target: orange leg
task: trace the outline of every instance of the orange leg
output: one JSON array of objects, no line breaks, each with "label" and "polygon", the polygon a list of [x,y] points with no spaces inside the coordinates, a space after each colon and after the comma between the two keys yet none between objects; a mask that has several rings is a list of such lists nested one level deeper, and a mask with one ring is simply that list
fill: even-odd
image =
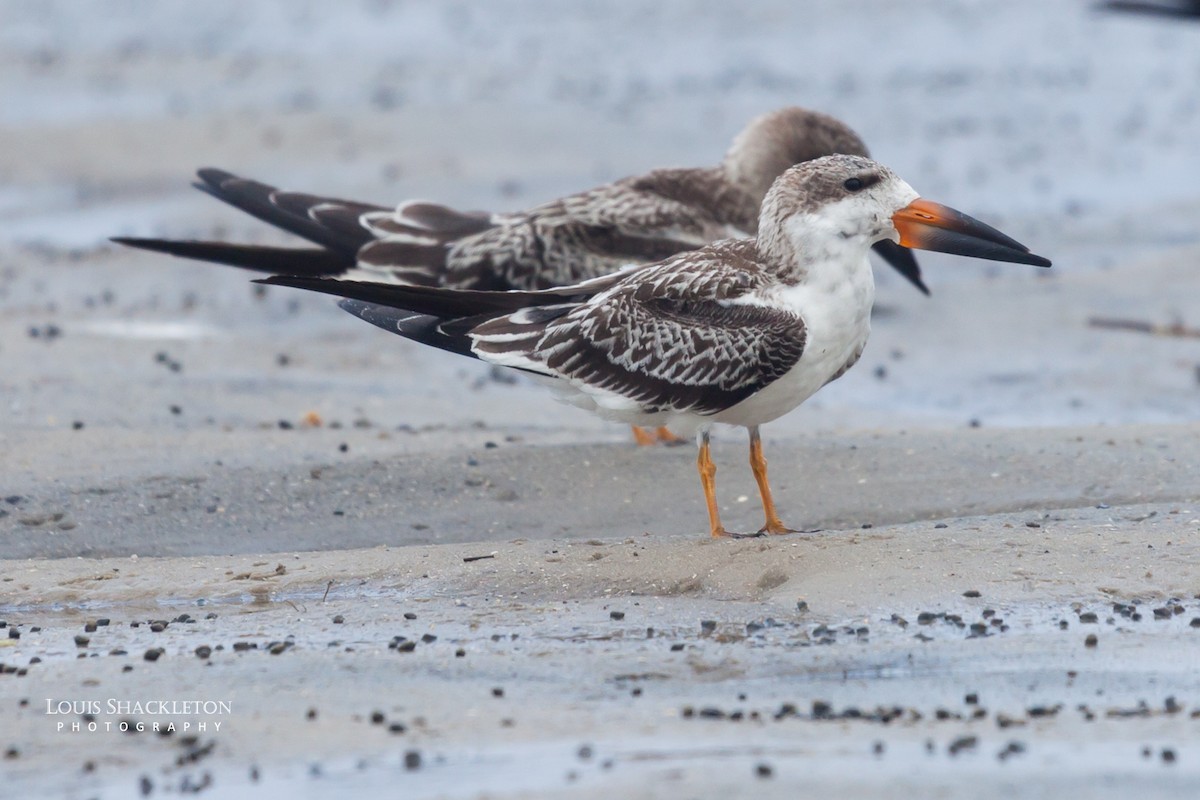
[{"label": "orange leg", "polygon": [[758,426],[754,426],[750,429],[750,464],[759,489],[766,521],[759,533],[780,534],[798,532],[786,527],[780,519],[776,510],[770,489],[767,471],[767,463],[762,451],[762,445]]},{"label": "orange leg", "polygon": [[635,425],[631,427],[635,441],[638,446],[650,446],[656,444],[656,438],[654,434],[650,432],[645,428]]},{"label": "orange leg", "polygon": [[711,458],[708,431],[700,433],[699,452],[697,464],[700,477],[705,496],[710,522],[710,533],[713,538],[721,538],[729,535],[721,525],[715,490],[715,480],[716,468]]}]

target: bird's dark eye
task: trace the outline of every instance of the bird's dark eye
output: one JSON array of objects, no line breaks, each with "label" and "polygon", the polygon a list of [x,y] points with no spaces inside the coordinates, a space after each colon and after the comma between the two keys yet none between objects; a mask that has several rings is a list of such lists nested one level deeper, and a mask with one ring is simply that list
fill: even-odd
[{"label": "bird's dark eye", "polygon": [[845,189],[851,192],[856,192],[860,190],[865,186],[862,180],[856,177],[852,177],[844,181],[843,185]]}]

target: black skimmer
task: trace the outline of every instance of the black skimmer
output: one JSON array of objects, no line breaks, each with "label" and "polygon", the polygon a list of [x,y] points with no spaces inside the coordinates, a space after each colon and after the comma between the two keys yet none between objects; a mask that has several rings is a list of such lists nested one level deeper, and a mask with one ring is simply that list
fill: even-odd
[{"label": "black skimmer", "polygon": [[[429,202],[409,201],[396,208],[282,190],[217,169],[199,169],[196,187],[243,211],[319,245],[318,249],[249,246],[228,243],[120,237],[113,240],[125,245],[269,273],[483,290],[534,290],[572,284],[641,263],[649,263],[726,238],[755,235],[762,200],[775,178],[794,164],[831,154],[868,155],[865,144],[849,127],[831,116],[792,106],[755,118],[735,139],[721,164],[714,168],[660,169],[558,199],[525,211],[509,213],[463,212]],[[911,252],[885,240],[876,246],[879,253],[922,292],[929,294]]]},{"label": "black skimmer", "polygon": [[867,252],[878,242],[1045,267],[1051,263],[995,229],[950,208],[926,200],[889,169],[864,157],[835,155],[806,162],[786,170],[766,193],[755,239],[724,240],[650,264],[568,286],[532,291],[463,290],[280,274],[260,281],[338,295],[344,309],[405,338],[532,374],[550,384],[564,401],[629,424],[696,431],[699,448],[698,465],[713,537],[727,536],[717,506],[708,430],[715,422],[747,427],[750,435],[750,461],[760,492],[765,518],[760,534],[788,533],[772,501],[759,427],[783,415],[855,364],[867,341],[875,287]]},{"label": "black skimmer", "polygon": [[[865,144],[853,130],[832,116],[791,106],[755,118],[734,140],[720,165],[710,168],[659,169],[513,213],[462,212],[437,204],[413,200],[394,208],[282,190],[217,169],[200,169],[197,187],[239,209],[319,245],[316,249],[250,246],[219,242],[118,238],[113,241],[130,246],[271,273],[481,290],[542,289],[571,284],[697,248],[719,239],[756,234],[761,203],[773,181],[793,164],[832,154],[869,155]],[[920,291],[929,293],[912,252],[885,239],[874,246],[877,252]],[[652,433],[633,427],[638,444],[678,441],[665,427]]]}]

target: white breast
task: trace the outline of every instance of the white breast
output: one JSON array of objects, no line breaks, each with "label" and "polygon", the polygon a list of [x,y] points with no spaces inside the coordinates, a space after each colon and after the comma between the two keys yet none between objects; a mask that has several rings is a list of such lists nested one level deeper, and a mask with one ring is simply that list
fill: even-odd
[{"label": "white breast", "polygon": [[860,261],[847,269],[847,263],[834,260],[829,269],[816,268],[802,285],[778,288],[758,301],[786,307],[796,312],[804,321],[807,338],[801,358],[788,373],[751,397],[713,417],[714,421],[745,426],[764,424],[791,411],[855,361],[865,346],[870,330],[870,315],[874,297],[874,278],[865,254]]}]

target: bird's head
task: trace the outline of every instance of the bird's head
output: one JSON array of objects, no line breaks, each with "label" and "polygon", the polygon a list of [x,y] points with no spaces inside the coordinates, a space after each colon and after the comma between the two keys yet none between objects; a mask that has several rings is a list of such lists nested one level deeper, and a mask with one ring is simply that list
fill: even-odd
[{"label": "bird's head", "polygon": [[776,181],[764,200],[759,228],[760,247],[787,259],[805,261],[827,258],[836,253],[860,249],[864,256],[868,248],[886,240],[905,247],[1047,267],[1051,261],[1029,252],[1028,248],[1001,232],[961,212],[921,197],[910,185],[886,167],[862,156],[836,155],[812,160],[789,169]]}]

